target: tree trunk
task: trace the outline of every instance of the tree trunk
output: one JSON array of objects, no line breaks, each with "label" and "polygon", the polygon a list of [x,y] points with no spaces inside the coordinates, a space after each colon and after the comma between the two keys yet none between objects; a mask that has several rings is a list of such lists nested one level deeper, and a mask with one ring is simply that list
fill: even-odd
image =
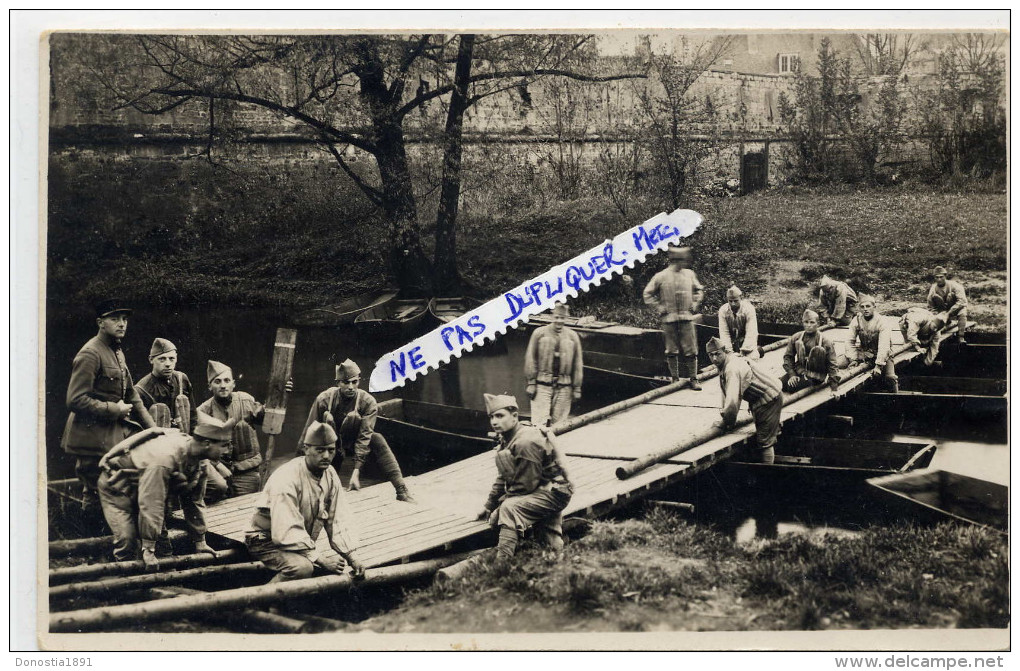
[{"label": "tree trunk", "polygon": [[461,281],[457,267],[456,248],[456,225],[461,187],[461,172],[463,148],[463,124],[464,114],[469,105],[467,96],[475,36],[470,34],[460,35],[453,90],[444,135],[444,156],[442,185],[436,222],[435,241],[435,289],[439,295],[457,295],[461,293]]}]

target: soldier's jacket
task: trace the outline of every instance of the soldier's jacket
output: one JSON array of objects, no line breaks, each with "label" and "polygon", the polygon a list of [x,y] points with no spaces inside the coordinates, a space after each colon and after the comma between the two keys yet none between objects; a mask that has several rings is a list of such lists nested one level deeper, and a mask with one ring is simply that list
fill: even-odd
[{"label": "soldier's jacket", "polygon": [[163,403],[174,412],[177,396],[183,394],[188,398],[191,409],[189,426],[193,429],[197,424],[197,406],[192,385],[187,375],[180,371],[175,370],[169,379],[148,374],[138,381],[135,387],[145,407],[149,408],[156,403]]},{"label": "soldier's jacket", "polygon": [[719,378],[722,395],[721,414],[727,426],[736,422],[741,400],[746,400],[752,411],[782,396],[782,386],[780,381],[743,357],[729,354],[719,370]]},{"label": "soldier's jacket", "polygon": [[848,311],[853,312],[858,302],[858,295],[844,282],[834,280],[829,284],[821,287],[819,291],[819,302],[823,306],[824,316],[836,320],[841,319]]},{"label": "soldier's jacket", "polygon": [[857,314],[849,325],[849,338],[848,343],[855,359],[873,359],[876,366],[885,366],[891,350],[891,329],[882,315],[876,312],[870,320],[865,319],[862,314]]},{"label": "soldier's jacket", "polygon": [[252,425],[261,425],[265,414],[265,407],[246,392],[234,391],[228,403],[224,404],[214,397],[209,398],[199,406],[198,410],[223,421],[233,418],[237,420],[232,432],[231,453],[221,460],[236,473],[248,471],[259,466],[263,460],[256,431]]},{"label": "soldier's jacket", "polygon": [[[350,399],[345,398],[338,387],[331,387],[318,395],[311,408],[301,435],[304,436],[313,421],[324,422],[324,416],[327,411],[333,416],[336,430],[338,434],[338,451],[353,452],[355,466],[360,468],[370,454],[370,443],[378,414],[378,405],[375,399],[369,392],[359,389],[354,397]],[[353,422],[346,417],[353,412],[361,419]],[[304,447],[303,442],[298,449]]]},{"label": "soldier's jacket", "polygon": [[679,321],[692,321],[703,297],[703,287],[692,269],[682,269],[676,270],[669,267],[654,275],[644,290],[643,295],[644,302],[656,309],[662,321],[668,323]]},{"label": "soldier's jacket", "polygon": [[752,303],[746,300],[741,300],[739,309],[735,314],[727,302],[718,311],[719,336],[722,343],[729,351],[738,353],[754,351],[757,347],[758,333],[756,311]]},{"label": "soldier's jacket", "polygon": [[953,280],[947,280],[944,287],[939,287],[937,283],[932,283],[927,296],[927,303],[930,311],[936,313],[947,311],[952,318],[967,306],[968,302],[965,290],[962,284]]},{"label": "soldier's jacket", "polygon": [[[70,454],[101,456],[118,443],[139,429],[154,427],[154,423],[137,392],[122,352],[113,350],[108,336],[99,334],[88,341],[75,356],[66,397],[67,406],[70,412],[61,440],[61,447]],[[122,400],[132,406],[130,417],[137,425],[121,420],[115,404]]]},{"label": "soldier's jacket", "polygon": [[[784,353],[783,368],[788,374],[806,377],[819,382],[824,381],[827,376],[835,379],[838,374],[834,344],[824,333],[820,332],[810,335],[803,330],[791,337]],[[825,350],[825,369],[812,369],[808,364],[810,351],[817,346]]]},{"label": "soldier's jacket", "polygon": [[577,390],[581,390],[583,379],[583,357],[580,339],[576,332],[565,326],[558,335],[553,325],[546,325],[535,330],[530,339],[525,356],[525,376],[528,384],[550,384],[554,382],[562,386],[571,386]]},{"label": "soldier's jacket", "polygon": [[491,489],[485,508],[491,511],[495,509],[504,498],[529,494],[540,488],[550,484],[570,490],[571,486],[557,459],[553,448],[540,429],[522,421],[511,436],[502,436],[495,454],[497,477]]}]

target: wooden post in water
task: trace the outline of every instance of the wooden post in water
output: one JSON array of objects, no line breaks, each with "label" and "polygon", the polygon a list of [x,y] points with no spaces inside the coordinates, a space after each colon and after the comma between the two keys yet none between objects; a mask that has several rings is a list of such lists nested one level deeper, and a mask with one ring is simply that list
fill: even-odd
[{"label": "wooden post in water", "polygon": [[260,489],[264,486],[269,474],[275,447],[275,436],[281,433],[285,417],[287,396],[286,383],[291,377],[296,345],[297,331],[293,329],[277,328],[269,384],[269,388],[262,428],[264,434],[268,435],[268,439],[265,457],[260,470]]}]

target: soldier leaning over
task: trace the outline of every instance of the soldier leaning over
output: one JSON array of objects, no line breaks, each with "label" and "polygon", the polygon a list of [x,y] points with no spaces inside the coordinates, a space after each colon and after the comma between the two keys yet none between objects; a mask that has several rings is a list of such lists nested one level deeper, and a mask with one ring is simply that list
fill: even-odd
[{"label": "soldier leaning over", "polygon": [[827,276],[823,276],[819,282],[819,302],[821,306],[821,315],[825,323],[832,325],[847,326],[855,314],[858,301],[857,295],[847,283],[831,279]]}]

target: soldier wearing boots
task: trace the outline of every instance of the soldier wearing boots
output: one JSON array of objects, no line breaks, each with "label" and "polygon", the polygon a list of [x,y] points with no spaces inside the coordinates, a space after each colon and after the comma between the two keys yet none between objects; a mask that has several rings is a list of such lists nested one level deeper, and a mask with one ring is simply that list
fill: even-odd
[{"label": "soldier wearing boots", "polygon": [[753,359],[760,358],[758,343],[758,329],[755,307],[748,301],[743,299],[742,291],[734,285],[727,290],[727,302],[718,310],[718,323],[721,343],[731,352]]},{"label": "soldier wearing boots", "polygon": [[[335,467],[338,473],[345,454],[353,454],[354,466],[347,491],[360,490],[360,471],[367,461],[373,461],[395,488],[397,501],[414,502],[404,481],[400,467],[385,438],[374,430],[378,411],[377,402],[371,394],[359,388],[361,369],[354,361],[348,359],[336,367],[335,374],[337,386],[329,388],[318,395],[310,410],[302,435],[317,421],[328,424],[339,434],[339,447]],[[306,445],[302,442],[297,448],[302,453]]]},{"label": "soldier wearing boots", "polygon": [[967,311],[968,301],[964,287],[960,282],[953,280],[947,280],[947,270],[942,266],[937,266],[933,273],[935,282],[931,285],[927,297],[928,309],[935,314],[946,312],[946,322],[950,323],[955,319],[957,323],[957,342],[962,345],[966,344],[965,335],[968,315]]},{"label": "soldier wearing boots", "polygon": [[514,554],[521,536],[529,527],[535,530],[536,539],[557,550],[562,548],[562,511],[569,503],[573,490],[556,449],[545,433],[536,427],[519,421],[517,400],[512,396],[484,394],[486,410],[490,418],[491,427],[500,435],[495,454],[497,476],[483,510],[478,514],[477,519],[486,520],[500,532],[496,558],[508,561]]},{"label": "soldier wearing boots", "polygon": [[200,412],[192,437],[173,429],[152,428],[121,442],[104,455],[100,463],[102,473],[97,484],[104,514],[114,536],[114,557],[122,561],[137,559],[139,549],[147,569],[157,569],[156,545],[165,535],[165,520],[168,496],[174,495],[180,499],[186,525],[197,552],[216,554],[205,542],[206,525],[204,516],[205,460],[218,458],[229,449],[233,419],[223,423]]},{"label": "soldier wearing boots", "polygon": [[[660,317],[665,341],[665,354],[671,377],[675,381],[684,375],[688,378],[691,389],[700,390],[701,386],[697,378],[698,371],[697,356],[698,345],[695,323],[695,316],[703,298],[703,288],[696,275],[690,268],[692,257],[690,247],[677,248],[672,246],[668,251],[669,266],[655,275],[645,288],[643,294],[644,302],[656,309]],[[682,374],[679,359],[681,351],[684,357],[684,369]]]},{"label": "soldier wearing boots", "polygon": [[713,364],[717,367],[723,396],[720,421],[717,426],[728,431],[735,426],[741,401],[747,400],[754,420],[758,447],[753,451],[751,458],[761,463],[774,463],[774,448],[781,426],[781,413],[784,401],[780,381],[758,367],[758,363],[736,355],[726,350],[719,339],[712,337],[706,345],[706,351]]},{"label": "soldier wearing boots", "polygon": [[531,406],[532,422],[539,427],[554,424],[569,417],[572,401],[581,397],[583,370],[583,358],[580,338],[573,330],[565,326],[564,322],[569,313],[566,305],[558,304],[553,308],[553,323],[534,330],[530,339],[525,356],[525,373],[527,381],[527,393],[532,402]]},{"label": "soldier wearing boots", "polygon": [[[272,474],[257,499],[250,529],[246,534],[245,543],[252,556],[277,573],[270,583],[311,577],[316,565],[332,573],[342,573],[349,563],[355,576],[363,575],[364,569],[355,553],[359,543],[351,511],[347,503],[339,476],[331,465],[336,451],[337,434],[330,425],[313,421],[303,435],[304,454],[296,457],[280,467]],[[323,529],[336,556],[321,555],[317,549],[316,543]]]},{"label": "soldier wearing boots", "polygon": [[819,314],[809,309],[802,314],[804,330],[791,337],[784,354],[783,361],[784,374],[780,380],[785,391],[792,392],[814,385],[820,385],[827,382],[834,391],[838,387],[840,380],[837,369],[837,361],[833,342],[823,333],[819,332]]},{"label": "soldier wearing boots", "polygon": [[83,486],[83,510],[90,522],[103,523],[97,489],[100,459],[109,449],[131,435],[155,425],[137,392],[121,346],[132,310],[116,299],[101,301],[96,307],[97,334],[84,345],[74,357],[66,398],[67,406],[70,412],[61,440],[61,448],[76,458],[76,473]]},{"label": "soldier wearing boots", "polygon": [[[207,366],[207,379],[212,396],[199,406],[199,411],[223,421],[232,418],[235,422],[230,449],[221,461],[230,472],[229,496],[239,496],[258,492],[260,484],[259,468],[263,460],[260,444],[254,425],[261,425],[265,415],[264,405],[258,402],[248,393],[236,390],[236,380],[230,367],[217,361],[209,360]],[[289,392],[292,388],[292,383],[289,379],[285,386]]]},{"label": "soldier wearing boots", "polygon": [[877,311],[875,298],[862,293],[859,298],[859,311],[849,325],[848,358],[852,363],[867,363],[873,365],[872,377],[883,376],[887,386],[894,393],[899,391],[898,380],[893,359],[890,355],[891,349],[891,329],[881,314]]}]

